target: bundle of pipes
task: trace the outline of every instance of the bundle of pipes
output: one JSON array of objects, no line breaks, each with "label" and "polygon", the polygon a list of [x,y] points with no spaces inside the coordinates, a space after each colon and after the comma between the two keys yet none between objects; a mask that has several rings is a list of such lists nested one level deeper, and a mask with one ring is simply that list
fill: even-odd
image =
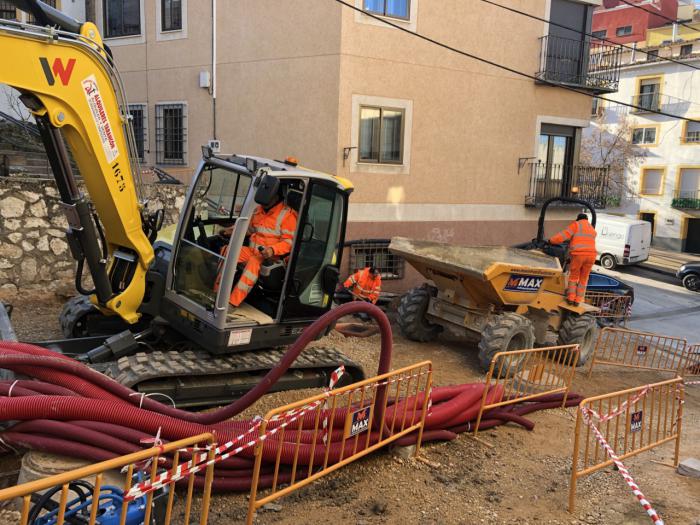
[{"label": "bundle of pipes", "polygon": [[[378,376],[389,371],[392,346],[391,328],[385,315],[376,306],[358,302],[344,305],[328,313],[306,329],[281,360],[254,389],[230,405],[212,412],[192,413],[163,404],[139,394],[74,360],[41,347],[16,342],[0,342],[0,368],[8,369],[31,379],[0,382],[0,421],[14,423],[0,434],[1,442],[10,447],[33,449],[96,461],[101,461],[140,450],[146,445],[141,442],[159,433],[165,443],[209,431],[216,434],[220,443],[234,441],[242,434],[255,435],[256,421],[231,419],[253,404],[283,375],[306,345],[340,317],[361,311],[375,317],[382,336]],[[432,406],[426,418],[423,441],[454,439],[459,433],[472,430],[484,392],[484,383],[432,388]],[[215,471],[214,490],[243,491],[250,489],[253,465],[253,448],[249,447],[219,463]],[[534,424],[523,417],[532,411],[561,406],[561,394],[486,412],[478,428],[483,429],[510,422],[532,429]],[[274,465],[280,445],[283,464],[292,465],[297,436],[295,431],[293,437],[286,439],[280,433],[265,440],[262,452],[264,461],[260,483],[263,487],[272,484]],[[324,461],[326,448],[315,435],[314,415],[302,418],[301,446],[297,460],[299,464],[319,463]],[[352,440],[341,450],[341,429],[328,436],[328,460],[330,465],[352,452]],[[410,398],[389,401],[387,417],[398,410],[420,418],[422,403]],[[336,424],[333,428],[342,428],[347,416],[347,408],[321,416],[332,418]],[[487,402],[498,401],[504,395],[501,388],[487,392]],[[411,434],[396,441],[400,446],[415,443],[418,435]],[[567,406],[577,405],[581,399],[577,394],[568,394]],[[367,447],[377,442],[380,433],[372,430]],[[283,482],[292,474],[285,472],[280,474],[278,482]],[[282,422],[273,420],[267,427],[273,429]],[[203,484],[203,478],[196,478],[197,485]],[[182,461],[190,458],[187,454],[181,454]],[[168,458],[164,466],[172,466]]]}]

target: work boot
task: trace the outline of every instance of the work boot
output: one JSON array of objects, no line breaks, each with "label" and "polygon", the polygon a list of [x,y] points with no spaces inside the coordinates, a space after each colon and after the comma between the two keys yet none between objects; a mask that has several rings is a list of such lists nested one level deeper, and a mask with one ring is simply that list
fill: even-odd
[{"label": "work boot", "polygon": [[566,302],[570,305],[576,306],[576,304],[574,300],[567,297]]}]

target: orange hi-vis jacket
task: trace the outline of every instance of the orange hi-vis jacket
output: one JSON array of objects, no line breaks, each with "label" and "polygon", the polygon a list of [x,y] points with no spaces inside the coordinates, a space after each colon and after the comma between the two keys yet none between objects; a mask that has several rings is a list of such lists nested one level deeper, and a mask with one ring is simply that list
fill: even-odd
[{"label": "orange hi-vis jacket", "polygon": [[555,244],[561,244],[569,239],[569,253],[573,255],[596,255],[596,246],[595,241],[597,233],[588,220],[582,219],[571,223],[566,229],[556,234],[550,239],[550,243]]},{"label": "orange hi-vis jacket", "polygon": [[276,256],[283,256],[290,253],[293,245],[293,238],[297,224],[297,212],[283,203],[285,202],[280,202],[267,211],[261,206],[257,207],[253,214],[250,224],[249,230],[250,234],[250,247],[256,249],[259,247],[271,247]]},{"label": "orange hi-vis jacket", "polygon": [[373,304],[377,302],[381,288],[381,278],[380,274],[375,277],[371,274],[369,267],[355,272],[344,283],[344,287],[350,289],[356,295],[362,298],[370,300]]}]

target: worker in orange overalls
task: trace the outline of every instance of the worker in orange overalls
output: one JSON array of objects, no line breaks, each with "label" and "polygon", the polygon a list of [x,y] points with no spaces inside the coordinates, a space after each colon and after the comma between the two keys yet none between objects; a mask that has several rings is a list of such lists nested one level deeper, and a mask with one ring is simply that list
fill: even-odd
[{"label": "worker in orange overalls", "polygon": [[381,276],[379,270],[375,267],[367,267],[357,271],[353,274],[344,282],[343,287],[353,295],[356,300],[364,300],[374,304],[378,301],[381,288]]},{"label": "worker in orange overalls", "polygon": [[595,241],[597,233],[588,220],[587,214],[579,214],[575,222],[571,223],[566,229],[556,234],[548,241],[552,244],[561,244],[569,240],[569,253],[570,257],[569,276],[567,292],[567,302],[577,306],[583,302],[591,269],[596,259],[596,248]]},{"label": "worker in orange overalls", "polygon": [[[263,261],[270,258],[281,258],[290,253],[293,245],[293,238],[297,223],[297,212],[283,202],[279,194],[266,206],[260,205],[255,209],[248,228],[249,240],[249,245],[241,248],[238,263],[246,263],[245,267],[238,282],[234,287],[230,296],[230,304],[237,307],[241,304],[257,282]],[[223,236],[230,236],[233,229],[233,226],[220,231]],[[228,249],[228,245],[221,250],[224,258]]]}]

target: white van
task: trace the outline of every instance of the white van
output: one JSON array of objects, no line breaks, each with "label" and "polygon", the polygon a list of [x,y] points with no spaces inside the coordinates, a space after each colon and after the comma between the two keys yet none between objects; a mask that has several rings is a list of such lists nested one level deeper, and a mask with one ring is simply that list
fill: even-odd
[{"label": "white van", "polygon": [[599,264],[606,269],[613,269],[619,265],[629,265],[638,263],[648,260],[652,235],[650,222],[630,218],[603,214],[598,214],[596,228],[597,234],[596,245]]}]

